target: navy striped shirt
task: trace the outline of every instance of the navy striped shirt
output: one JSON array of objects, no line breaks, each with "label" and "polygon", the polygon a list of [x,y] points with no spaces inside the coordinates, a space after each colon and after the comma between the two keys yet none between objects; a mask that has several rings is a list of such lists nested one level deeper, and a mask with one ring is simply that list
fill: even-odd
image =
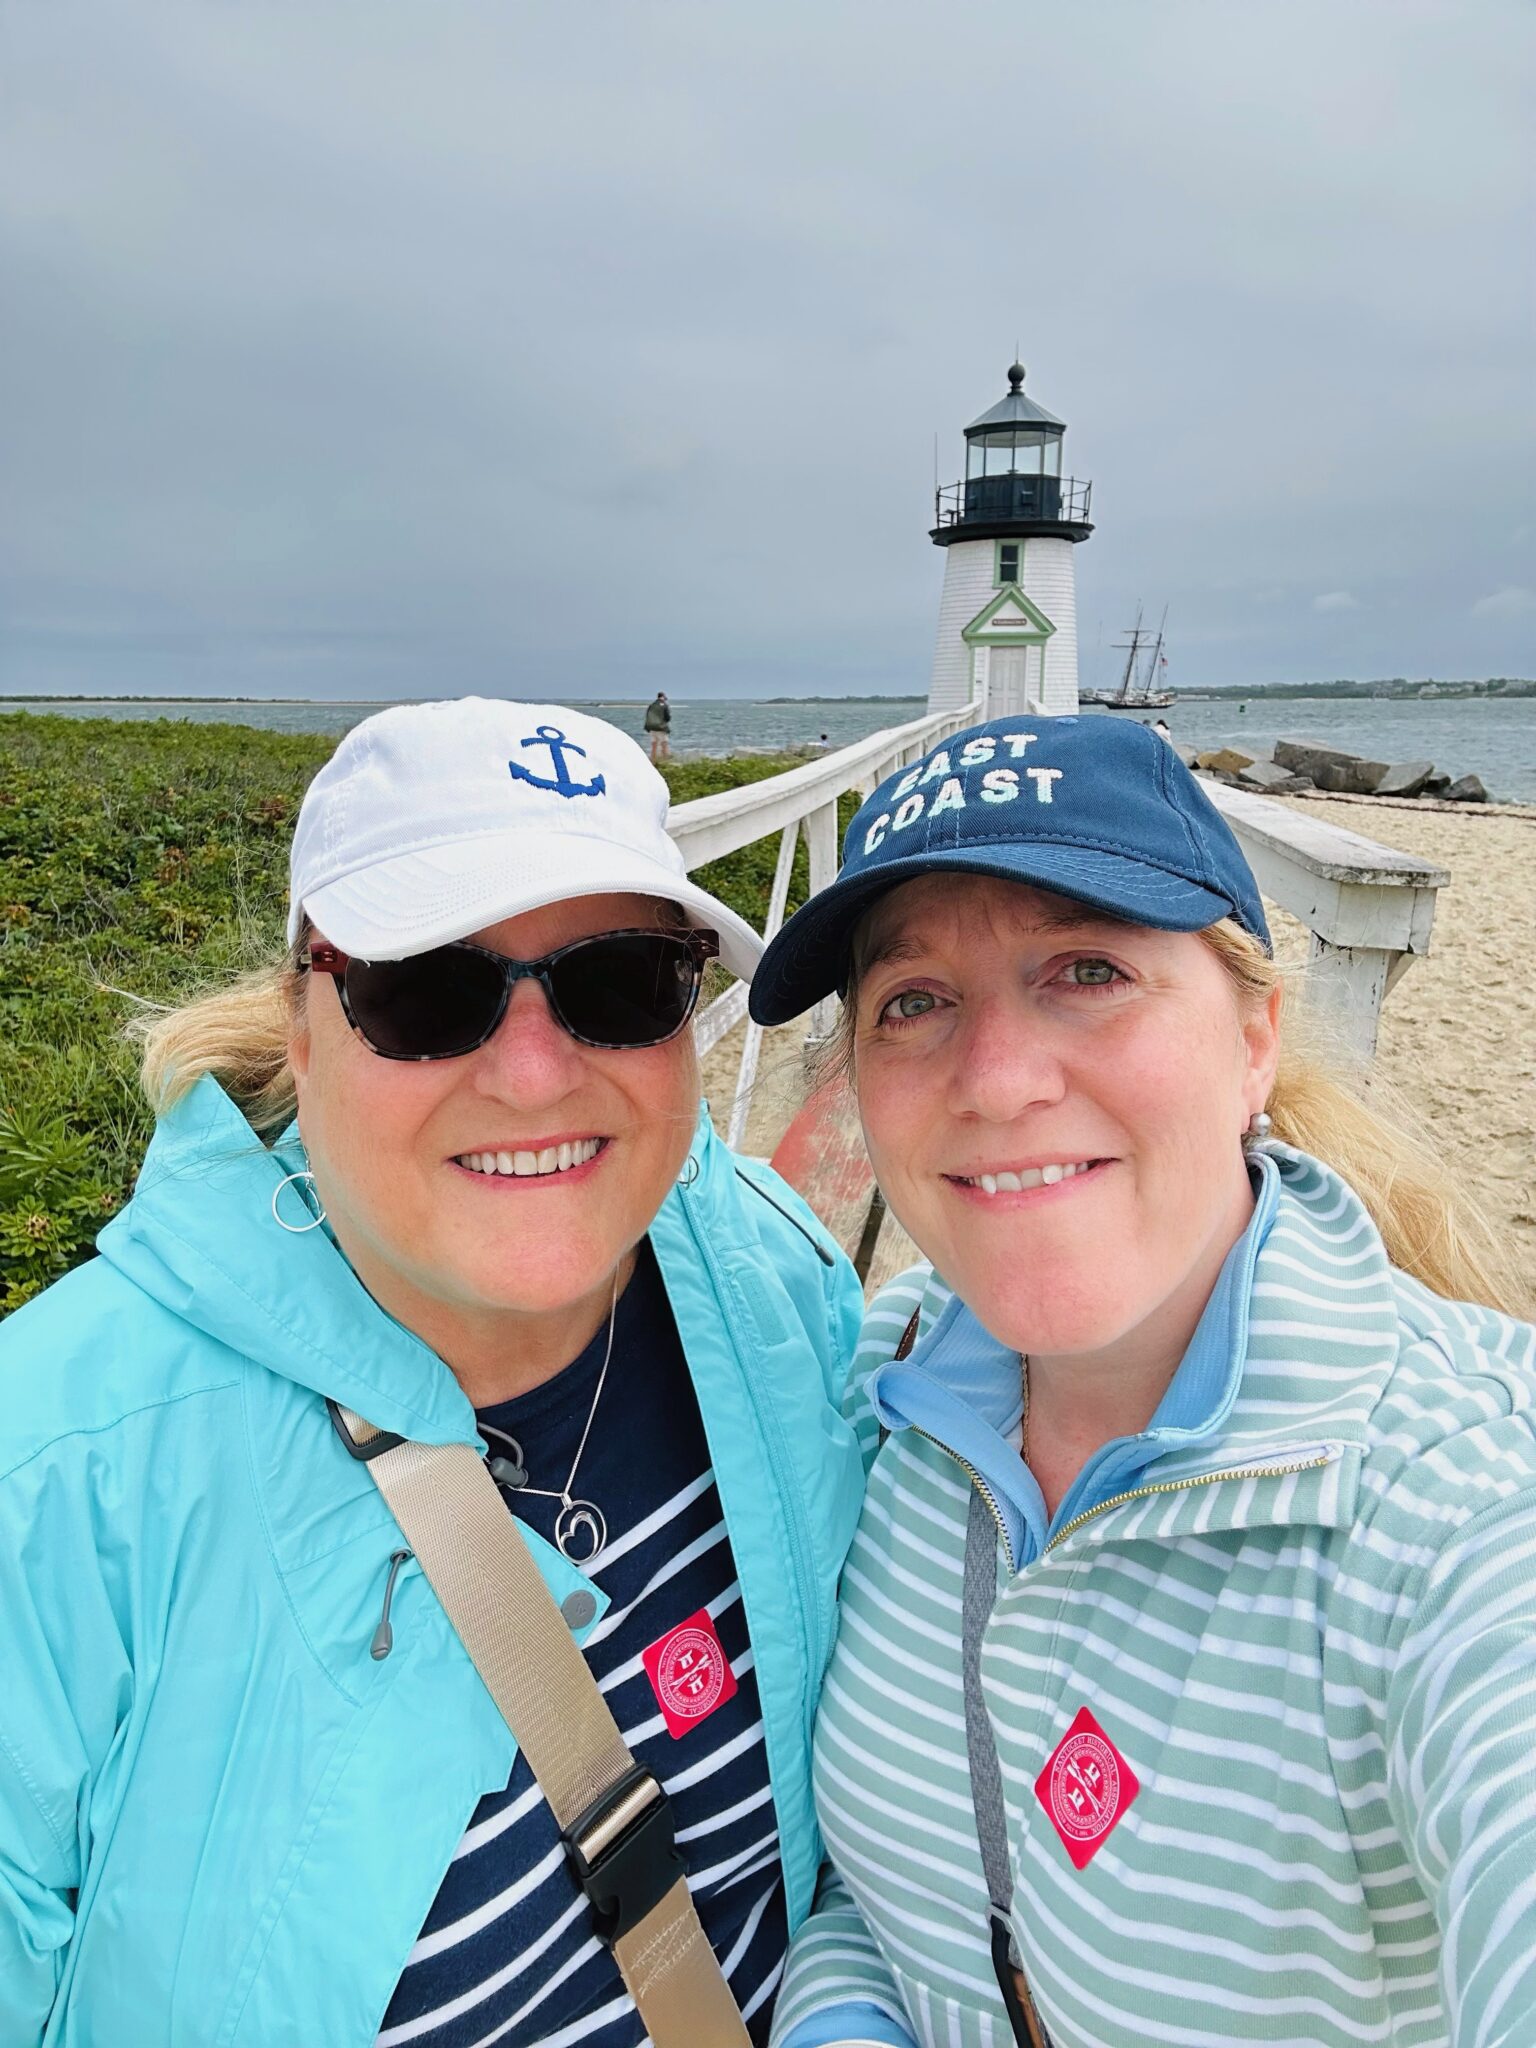
[{"label": "navy striped shirt", "polygon": [[[787,1944],[786,1914],[752,1649],[697,1402],[659,1272],[647,1243],[617,1309],[612,1360],[573,1491],[603,1510],[609,1543],[589,1575],[613,1602],[584,1651],[631,1750],[666,1786],[699,1914],[757,2043],[764,2043]],[[567,1869],[555,1821],[521,1755],[506,1789],[479,1802],[386,2012],[378,2048],[567,2048],[637,2048],[647,2037],[611,1958],[590,1932],[587,1904]],[[591,1408],[607,1340],[606,1323],[587,1350],[555,1378],[525,1396],[479,1412],[480,1427],[496,1452],[503,1434],[520,1444],[532,1486],[563,1485]],[[737,1683],[735,1695],[671,1735],[642,1653],[702,1609],[711,1617]],[[518,1495],[518,1515],[552,1541],[559,1501]]]}]

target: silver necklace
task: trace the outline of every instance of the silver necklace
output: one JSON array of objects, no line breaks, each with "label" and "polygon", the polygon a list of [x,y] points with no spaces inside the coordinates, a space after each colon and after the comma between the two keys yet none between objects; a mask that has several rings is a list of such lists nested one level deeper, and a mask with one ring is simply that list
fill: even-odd
[{"label": "silver necklace", "polygon": [[606,1520],[594,1502],[575,1497],[572,1491],[604,1387],[613,1347],[618,1286],[617,1271],[614,1277],[605,1353],[587,1420],[564,1487],[557,1490],[529,1486],[520,1443],[506,1432],[493,1429],[489,1432],[509,1445],[513,1457],[493,1457],[488,1460],[491,1475],[498,1485],[530,1495],[560,1500],[562,1508],[555,1525],[555,1543],[567,1560],[584,1569],[594,1566],[608,1543]]}]

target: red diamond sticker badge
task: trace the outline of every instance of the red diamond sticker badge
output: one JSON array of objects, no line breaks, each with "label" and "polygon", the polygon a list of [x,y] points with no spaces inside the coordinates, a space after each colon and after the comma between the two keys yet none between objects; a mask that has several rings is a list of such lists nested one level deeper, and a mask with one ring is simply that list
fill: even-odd
[{"label": "red diamond sticker badge", "polygon": [[1130,1766],[1086,1706],[1081,1709],[1036,1781],[1035,1791],[1075,1868],[1081,1871],[1091,1860],[1137,1795],[1141,1787]]},{"label": "red diamond sticker badge", "polygon": [[642,1652],[642,1660],[671,1736],[676,1740],[734,1696],[738,1689],[734,1673],[707,1610],[701,1609]]}]

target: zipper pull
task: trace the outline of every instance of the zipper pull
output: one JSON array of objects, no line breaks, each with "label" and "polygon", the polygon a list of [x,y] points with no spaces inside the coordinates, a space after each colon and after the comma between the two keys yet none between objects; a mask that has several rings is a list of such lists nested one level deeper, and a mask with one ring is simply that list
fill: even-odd
[{"label": "zipper pull", "polygon": [[399,1569],[413,1556],[409,1550],[398,1549],[391,1554],[381,1616],[371,1641],[370,1654],[374,1661],[381,1661],[388,1657],[393,1647],[393,1632],[390,1617],[391,1605]]}]

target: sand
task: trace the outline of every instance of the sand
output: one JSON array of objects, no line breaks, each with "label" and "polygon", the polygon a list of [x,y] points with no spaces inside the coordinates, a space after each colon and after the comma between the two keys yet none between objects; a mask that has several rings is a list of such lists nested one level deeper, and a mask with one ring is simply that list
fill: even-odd
[{"label": "sand", "polygon": [[[1536,1301],[1536,811],[1528,807],[1425,807],[1297,798],[1287,804],[1442,865],[1453,879],[1438,895],[1430,953],[1411,963],[1383,1005],[1376,1070],[1516,1243]],[[769,1156],[803,1096],[803,1025],[793,1024],[766,1034],[744,1149]],[[705,1091],[722,1132],[729,1114],[743,1035],[738,1028],[705,1061]],[[879,1244],[872,1282],[900,1266],[909,1252],[889,1221]],[[1305,934],[1289,918],[1275,913],[1277,946],[1286,959],[1305,954]]]},{"label": "sand", "polygon": [[1330,799],[1283,799],[1290,806],[1448,868],[1452,882],[1439,891],[1429,954],[1411,962],[1383,1005],[1376,1068],[1496,1221],[1509,1228],[1536,1287],[1536,811],[1529,807],[1342,804]]}]

